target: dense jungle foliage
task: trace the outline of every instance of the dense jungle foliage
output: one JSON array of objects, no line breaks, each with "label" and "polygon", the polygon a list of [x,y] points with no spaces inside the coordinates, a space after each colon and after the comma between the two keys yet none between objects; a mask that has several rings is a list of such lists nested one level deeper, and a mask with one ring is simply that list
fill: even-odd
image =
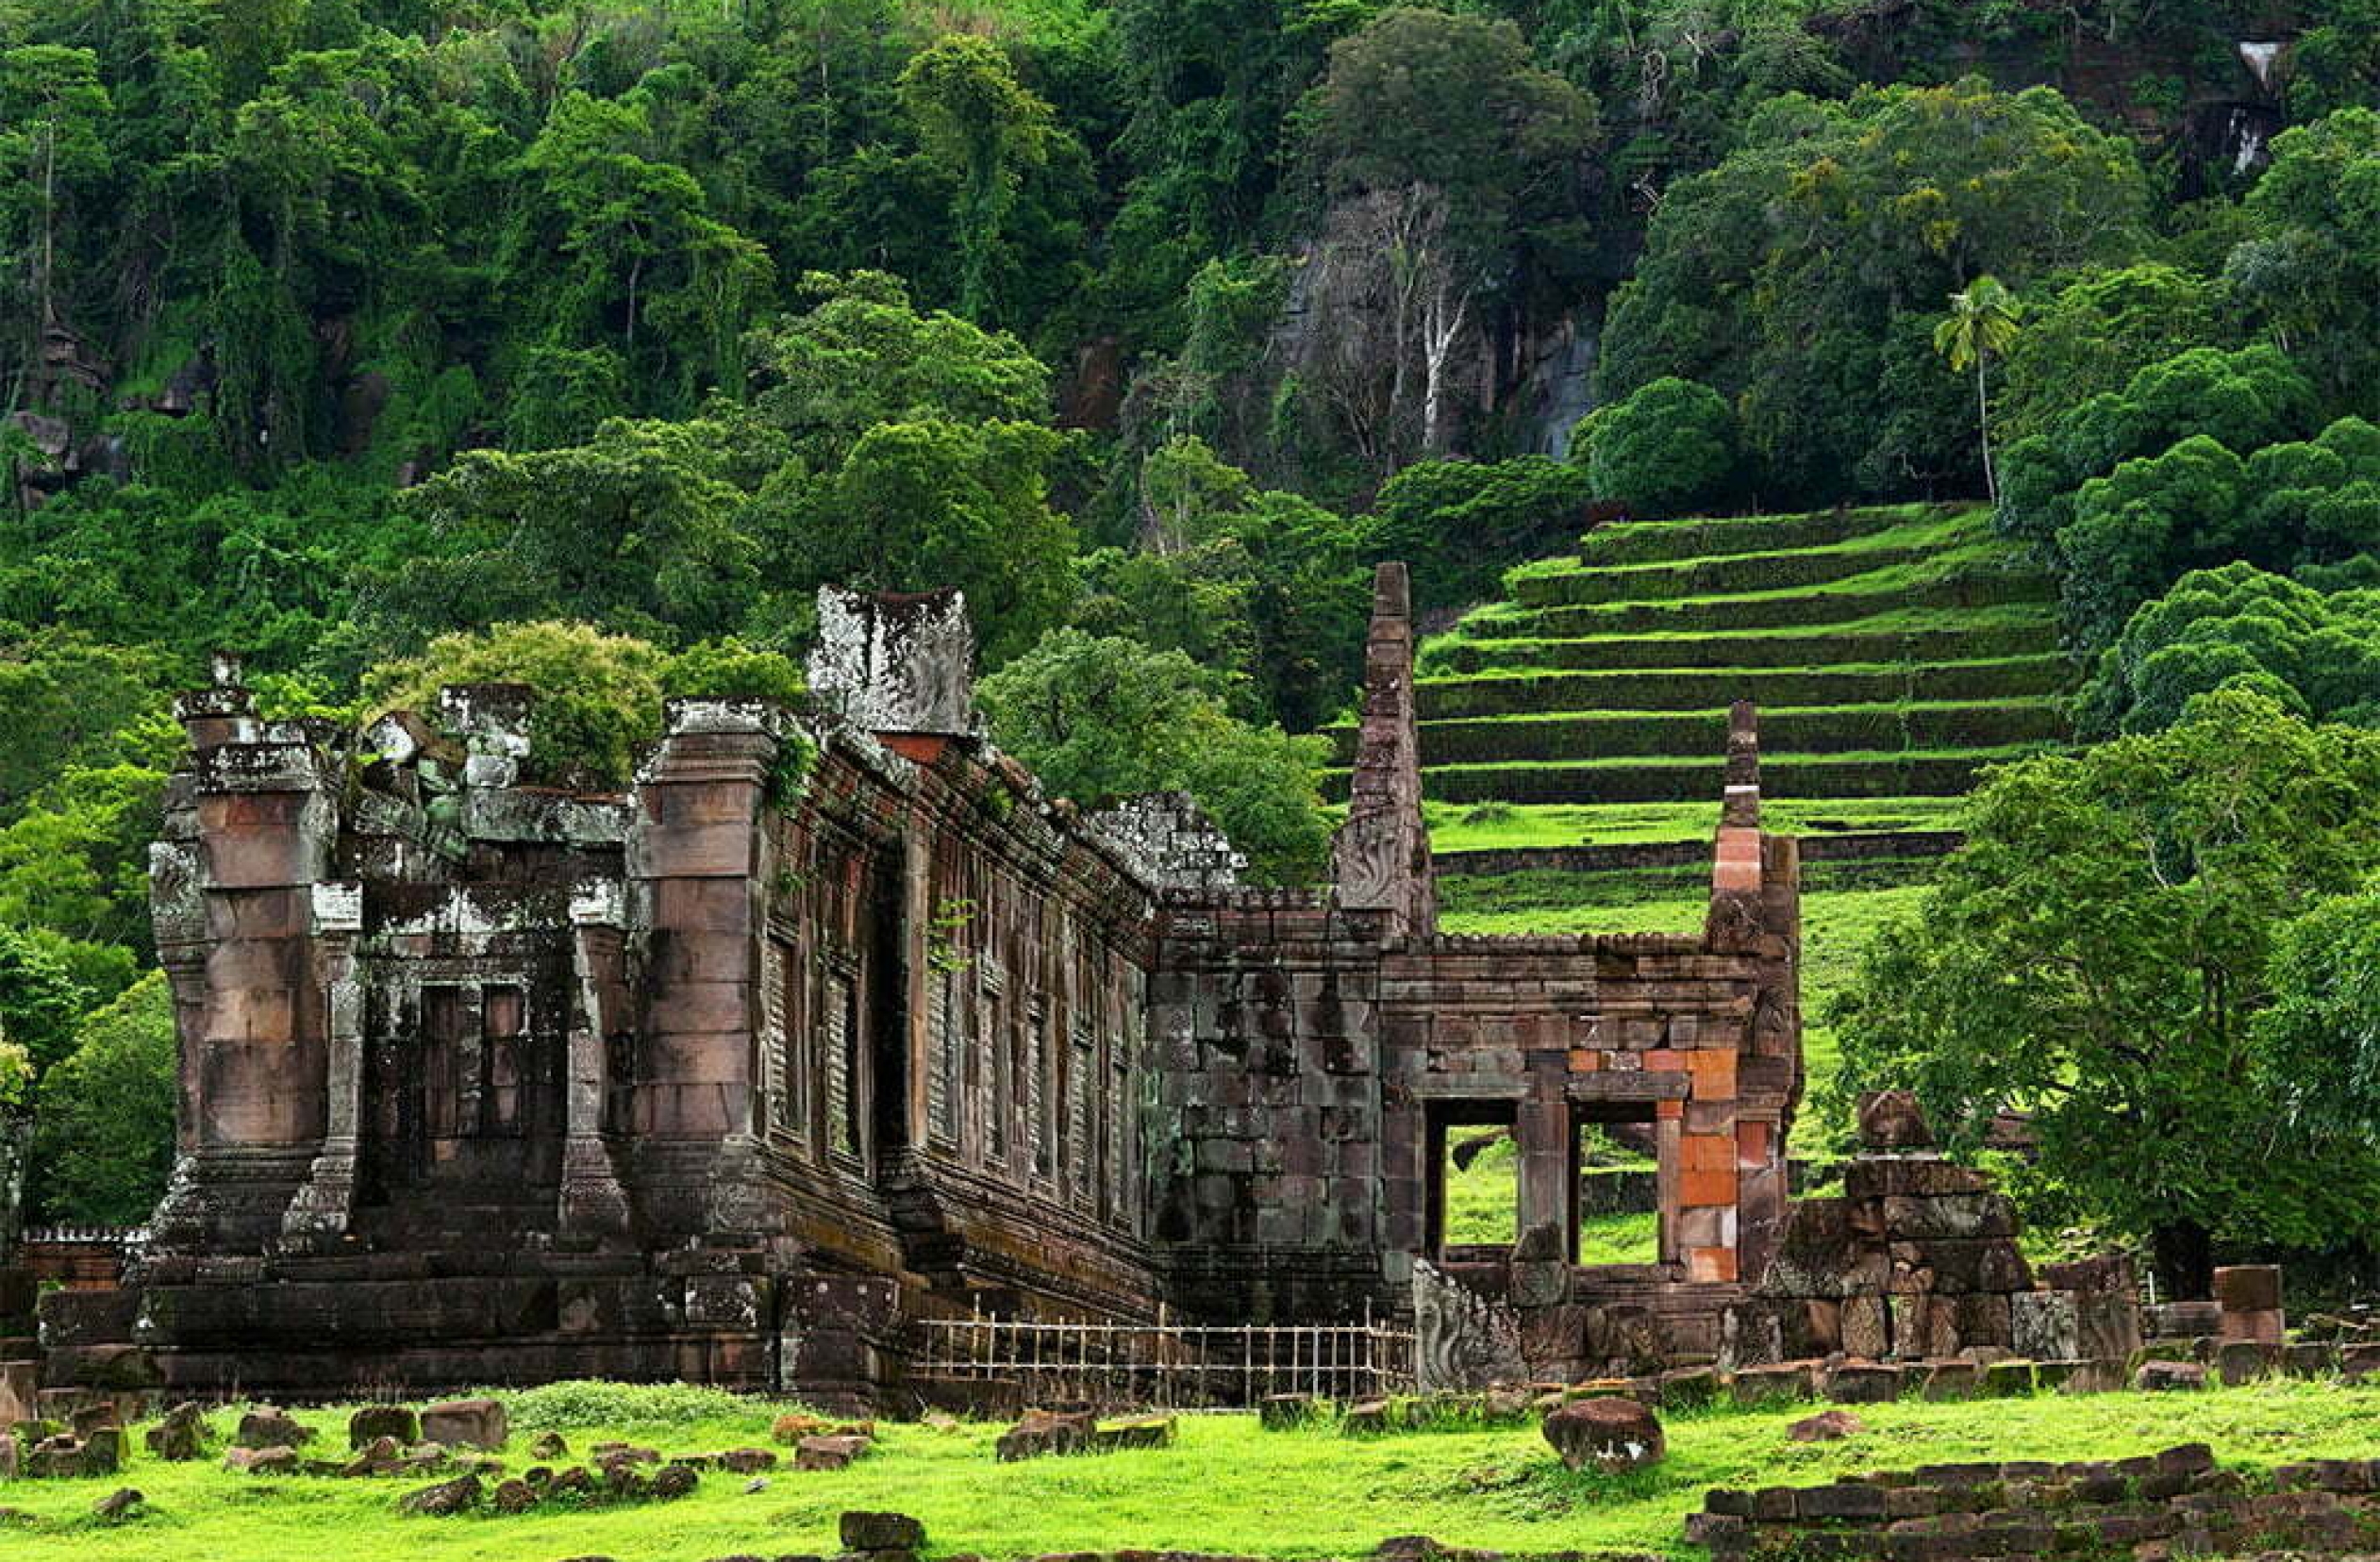
[{"label": "dense jungle foliage", "polygon": [[[2140,1169],[2106,1145],[2191,1121],[2209,1166],[2240,1122],[2298,1172],[2372,1140],[2380,1046],[2369,840],[2380,828],[2362,738],[2380,706],[2380,0],[0,0],[0,1089],[40,1105],[46,1167],[124,1167],[171,1098],[134,1088],[164,1021],[146,935],[144,849],[179,741],[167,699],[230,646],[273,710],[357,716],[458,675],[534,681],[548,779],[618,781],[665,691],[793,693],[819,584],[965,588],[981,631],[995,734],[1064,792],[1191,788],[1276,881],[1310,874],[1326,839],[1311,733],[1350,699],[1372,561],[1406,557],[1433,610],[1490,596],[1504,567],[1568,546],[1601,501],[1648,516],[1984,494],[2060,579],[2087,753],[1995,784],[1977,806],[1978,862],[2061,863],[2066,925],[2039,921],[1983,868],[1950,873],[1856,1000],[1869,1077],[1922,1078],[1951,1117],[2032,1107],[2076,1214],[2147,1230]],[[2223,762],[2251,739],[2342,781],[2261,835],[2090,767]],[[139,1212],[155,1168],[41,1175],[47,1214],[106,1220]],[[2314,1241],[2370,1174],[2361,1161],[2261,1227]],[[2055,1125],[2084,1064],[2157,1080]],[[2021,946],[2074,984],[1980,1002]],[[2234,1239],[2200,1186],[2158,1209]],[[2021,1076],[1977,1070],[2007,1034],[2039,1041]],[[2206,895],[2207,939],[2181,939],[2174,887]]]}]

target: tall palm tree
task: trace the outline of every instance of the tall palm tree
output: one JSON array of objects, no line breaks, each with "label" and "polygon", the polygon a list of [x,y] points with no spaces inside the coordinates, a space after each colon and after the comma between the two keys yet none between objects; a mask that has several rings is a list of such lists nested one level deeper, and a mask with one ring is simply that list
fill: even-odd
[{"label": "tall palm tree", "polygon": [[1997,488],[1989,437],[1986,371],[1989,358],[2005,353],[2021,330],[2023,306],[1997,278],[1984,274],[1966,289],[1949,296],[1950,313],[1935,329],[1933,343],[1956,373],[1972,367],[1976,380],[1979,427],[1988,495],[1996,507]]}]

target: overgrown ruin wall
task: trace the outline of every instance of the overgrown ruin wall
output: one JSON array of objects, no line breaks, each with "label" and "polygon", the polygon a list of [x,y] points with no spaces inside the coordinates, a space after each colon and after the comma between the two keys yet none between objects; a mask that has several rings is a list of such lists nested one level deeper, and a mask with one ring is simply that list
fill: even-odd
[{"label": "overgrown ruin wall", "polygon": [[[1510,1316],[1530,1372],[1573,1375],[1641,1354],[1723,1355],[1786,1217],[1785,1145],[1800,1087],[1797,863],[1792,842],[1761,832],[1751,712],[1737,712],[1708,925],[1701,938],[1459,939],[1438,933],[1411,689],[1413,630],[1402,568],[1379,576],[1352,806],[1320,892],[1242,889],[1230,846],[1179,796],[1081,815],[982,740],[967,692],[969,647],[957,599],[827,593],[808,713],[737,700],[677,700],[628,792],[595,796],[536,788],[527,692],[495,685],[448,690],[434,713],[389,715],[361,735],[258,718],[232,665],[180,706],[192,755],[173,784],[153,872],[158,935],[181,1032],[179,1141],[172,1184],[125,1293],[53,1302],[43,1320],[55,1380],[137,1359],[172,1385],[311,1391],[587,1375],[690,1378],[869,1403],[897,1391],[908,1323],[935,1316],[1309,1321],[1410,1313],[1417,1259]],[[1656,1148],[1662,1215],[1658,1262],[1600,1271],[1575,1264],[1578,1125],[1633,1122]],[[1522,1240],[1507,1254],[1448,1249],[1437,1200],[1446,1129],[1492,1122],[1517,1136]]]}]

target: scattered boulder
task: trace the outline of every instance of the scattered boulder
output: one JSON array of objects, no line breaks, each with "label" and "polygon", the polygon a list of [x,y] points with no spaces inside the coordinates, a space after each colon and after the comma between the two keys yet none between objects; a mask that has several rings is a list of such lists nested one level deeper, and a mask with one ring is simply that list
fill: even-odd
[{"label": "scattered boulder", "polygon": [[2141,1391],[2168,1391],[2203,1389],[2206,1387],[2207,1375],[2205,1367],[2194,1362],[2151,1360],[2141,1364],[2135,1375],[2134,1388]]},{"label": "scattered boulder", "polygon": [[1573,1401],[1548,1414],[1541,1430],[1570,1470],[1592,1467],[1608,1474],[1643,1468],[1658,1462],[1667,1452],[1663,1431],[1653,1410],[1632,1398],[1612,1396]]},{"label": "scattered boulder", "polygon": [[883,1512],[849,1511],[840,1515],[838,1530],[846,1552],[916,1551],[924,1547],[924,1525],[915,1518],[896,1513]]},{"label": "scattered boulder", "polygon": [[540,1498],[537,1489],[524,1480],[508,1479],[500,1483],[495,1488],[491,1498],[492,1506],[498,1513],[512,1516],[527,1512],[538,1504]]},{"label": "scattered boulder", "polygon": [[187,1403],[176,1406],[161,1421],[144,1434],[144,1444],[153,1456],[164,1462],[189,1462],[202,1457],[208,1430],[200,1406]]},{"label": "scattered boulder", "polygon": [[929,1410],[921,1419],[921,1424],[940,1433],[952,1433],[961,1430],[961,1424],[957,1418],[940,1410]]},{"label": "scattered boulder", "polygon": [[849,1436],[822,1435],[802,1437],[796,1445],[795,1470],[806,1471],[832,1471],[845,1469],[869,1451],[872,1444],[868,1438]]},{"label": "scattered boulder", "polygon": [[132,1517],[144,1502],[143,1494],[135,1488],[124,1487],[112,1492],[94,1503],[92,1512],[102,1522],[116,1523]]},{"label": "scattered boulder", "polygon": [[1893,1088],[1862,1094],[1857,1105],[1857,1131],[1862,1147],[1875,1151],[1918,1150],[1934,1148],[1935,1137],[1913,1092]]},{"label": "scattered boulder", "polygon": [[1864,1423],[1855,1415],[1847,1411],[1830,1410],[1792,1423],[1788,1429],[1788,1437],[1794,1442],[1810,1443],[1839,1440],[1860,1434],[1865,1430]]},{"label": "scattered boulder", "polygon": [[589,1455],[599,1468],[620,1463],[659,1465],[662,1457],[657,1449],[615,1441],[593,1444]]},{"label": "scattered boulder", "polygon": [[699,1475],[692,1466],[683,1463],[673,1463],[665,1466],[653,1476],[649,1488],[649,1495],[656,1500],[675,1500],[691,1494],[699,1484]]},{"label": "scattered boulder", "polygon": [[1055,1412],[1028,1409],[1020,1421],[996,1439],[996,1457],[1004,1463],[1038,1456],[1079,1453],[1090,1446],[1095,1429],[1094,1418],[1088,1412]]},{"label": "scattered boulder", "polygon": [[530,1456],[541,1461],[553,1462],[568,1457],[568,1444],[560,1434],[550,1430],[539,1434],[530,1444]]},{"label": "scattered boulder", "polygon": [[481,1495],[481,1483],[477,1474],[467,1474],[409,1493],[399,1499],[397,1509],[401,1514],[432,1517],[446,1517],[467,1511],[475,1506]]},{"label": "scattered boulder", "polygon": [[788,1445],[797,1444],[806,1437],[826,1435],[832,1431],[832,1423],[818,1416],[798,1412],[792,1412],[777,1416],[771,1431],[774,1440]]},{"label": "scattered boulder", "polygon": [[258,1405],[242,1415],[233,1440],[241,1448],[253,1450],[295,1449],[311,1440],[315,1435],[313,1430],[301,1424],[286,1412],[271,1405]]},{"label": "scattered boulder", "polygon": [[750,1475],[775,1469],[779,1461],[776,1454],[768,1450],[754,1448],[730,1449],[710,1456],[710,1462],[718,1469],[735,1474]]},{"label": "scattered boulder", "polygon": [[293,1473],[299,1469],[299,1455],[294,1448],[285,1446],[263,1448],[235,1446],[226,1453],[224,1467],[227,1471],[253,1474],[279,1474]]},{"label": "scattered boulder", "polygon": [[369,1405],[357,1409],[349,1418],[348,1430],[350,1450],[360,1450],[383,1438],[391,1439],[399,1445],[410,1445],[422,1441],[421,1418],[409,1407],[398,1405]]},{"label": "scattered boulder", "polygon": [[1385,1397],[1374,1397],[1356,1401],[1349,1405],[1341,1420],[1341,1429],[1344,1434],[1360,1436],[1380,1434],[1392,1430],[1396,1424],[1396,1406],[1393,1401]]},{"label": "scattered boulder", "polygon": [[1176,1437],[1176,1423],[1173,1416],[1145,1416],[1094,1428],[1091,1446],[1096,1452],[1171,1447]]},{"label": "scattered boulder", "polygon": [[491,1451],[502,1449],[509,1437],[507,1413],[501,1404],[491,1399],[474,1399],[433,1404],[421,1412],[420,1432],[424,1437],[451,1446],[467,1446]]}]

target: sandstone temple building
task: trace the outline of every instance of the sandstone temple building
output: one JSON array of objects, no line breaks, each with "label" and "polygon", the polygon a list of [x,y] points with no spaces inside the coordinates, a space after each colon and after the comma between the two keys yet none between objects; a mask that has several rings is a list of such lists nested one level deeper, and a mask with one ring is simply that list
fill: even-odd
[{"label": "sandstone temple building", "polygon": [[[1786,1145],[1801,1087],[1796,844],[1762,831],[1751,712],[1737,712],[1705,929],[1698,937],[1473,938],[1440,932],[1420,792],[1406,577],[1379,571],[1351,802],[1326,886],[1308,893],[1238,888],[1230,847],[1178,796],[1089,814],[1052,797],[983,739],[971,702],[972,638],[958,599],[825,593],[808,711],[731,700],[680,700],[624,795],[524,786],[531,706],[519,688],[449,688],[434,712],[391,714],[362,734],[257,717],[231,664],[179,706],[191,743],[153,856],[156,932],[180,1029],[179,1148],[171,1185],[124,1291],[53,1296],[42,1319],[50,1378],[65,1383],[131,1351],[165,1385],[296,1393],[584,1377],[679,1378],[889,1404],[904,1377],[911,1325],[935,1318],[1311,1322],[1412,1314],[1418,1281],[1473,1295],[1504,1321],[1505,1371],[1577,1378],[1639,1354],[1752,1362],[1843,1344],[1848,1288],[1873,1293],[1853,1327],[1925,1351],[2009,1335],[2008,1293],[2034,1287],[2004,1229],[1968,1229],[1969,1290],[1999,1289],[1998,1311],[1956,1301],[1935,1324],[1882,1237],[1788,1199]],[[1658,1261],[1598,1268],[1575,1263],[1581,1131],[1622,1123],[1658,1158]],[[1449,1248],[1443,1203],[1446,1136],[1490,1123],[1515,1136],[1519,1239],[1507,1252]],[[1921,1192],[1984,1197],[1938,1175]]]}]

